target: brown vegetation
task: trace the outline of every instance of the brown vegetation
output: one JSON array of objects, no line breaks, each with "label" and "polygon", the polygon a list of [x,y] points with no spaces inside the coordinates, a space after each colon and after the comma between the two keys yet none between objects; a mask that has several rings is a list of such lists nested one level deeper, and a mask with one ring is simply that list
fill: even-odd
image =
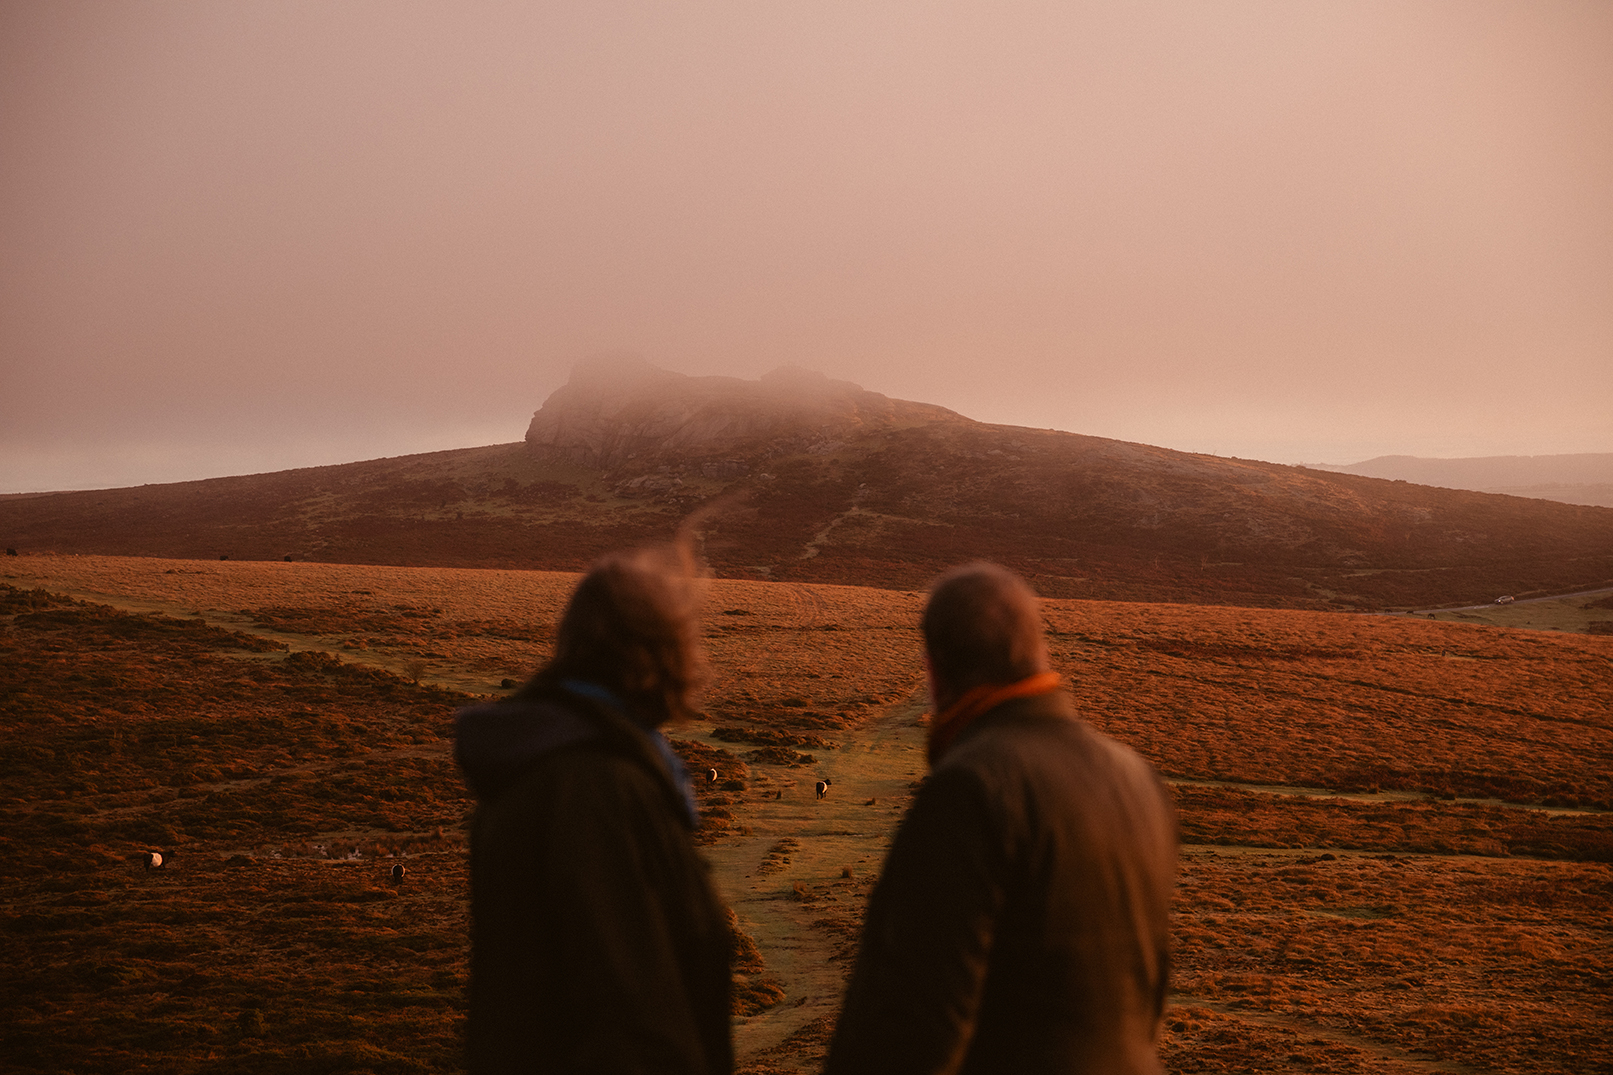
[{"label": "brown vegetation", "polygon": [[[466,806],[442,740],[455,695],[322,654],[276,652],[272,645],[195,621],[137,615],[5,587],[0,594],[0,689],[7,798],[0,805],[0,882],[6,890],[3,1058],[7,1071],[265,1071],[451,1069],[457,1062],[457,1011],[462,1004],[464,901],[461,830]],[[405,885],[385,884],[392,861],[410,862]],[[163,852],[163,868],[144,870],[139,855],[149,849]]]},{"label": "brown vegetation", "polygon": [[218,559],[576,570],[611,548],[664,540],[697,509],[705,557],[723,576],[915,589],[955,562],[986,556],[1022,571],[1048,596],[1298,608],[1423,608],[1613,584],[1613,509],[1430,487],[1246,460],[1224,459],[1062,432],[982,424],[934,407],[889,400],[846,386],[846,411],[831,421],[768,421],[738,396],[690,399],[685,423],[634,423],[664,403],[651,376],[644,399],[612,399],[621,420],[610,426],[586,386],[561,389],[544,407],[554,429],[593,429],[589,444],[522,443],[173,485],[0,498],[0,539],[26,554],[46,551]]},{"label": "brown vegetation", "polygon": [[1409,856],[1209,854],[1188,852],[1182,864],[1173,933],[1177,970],[1164,1057],[1175,1071],[1433,1072],[1439,1064],[1491,1072],[1605,1071],[1605,999],[1613,969],[1607,942],[1613,880],[1606,865]]},{"label": "brown vegetation", "polygon": [[[465,953],[464,791],[449,756],[447,716],[466,697],[441,682],[492,694],[499,676],[525,676],[540,659],[571,578],[540,573],[342,567],[338,565],[18,557],[0,606],[0,879],[9,974],[0,982],[0,1058],[8,1071],[457,1071]],[[1046,603],[1053,657],[1094,723],[1145,753],[1174,783],[1186,844],[1176,918],[1177,990],[1164,1048],[1172,1070],[1432,1071],[1434,1061],[1496,1072],[1596,1070],[1613,966],[1613,784],[1613,641],[1584,635],[1527,633],[1392,617],[1055,600]],[[916,593],[718,579],[711,583],[709,721],[673,732],[693,772],[718,769],[717,783],[697,782],[705,842],[741,913],[740,1017],[753,1073],[814,1070],[832,1024],[833,991],[854,949],[862,904],[919,758]],[[832,770],[837,796],[814,803],[810,782]],[[411,658],[430,662],[421,685],[399,674]],[[148,872],[138,856],[160,849],[170,864]],[[879,791],[864,767],[886,765]]]}]

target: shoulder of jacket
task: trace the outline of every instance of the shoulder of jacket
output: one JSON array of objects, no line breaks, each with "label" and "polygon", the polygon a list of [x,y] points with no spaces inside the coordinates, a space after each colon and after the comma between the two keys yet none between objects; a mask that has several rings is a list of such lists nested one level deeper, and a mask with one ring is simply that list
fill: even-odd
[{"label": "shoulder of jacket", "polygon": [[657,801],[666,796],[665,780],[642,759],[611,744],[604,739],[596,737],[567,744],[532,761],[510,782],[508,794],[513,798],[531,799],[554,795],[576,802],[603,804],[608,802]]}]

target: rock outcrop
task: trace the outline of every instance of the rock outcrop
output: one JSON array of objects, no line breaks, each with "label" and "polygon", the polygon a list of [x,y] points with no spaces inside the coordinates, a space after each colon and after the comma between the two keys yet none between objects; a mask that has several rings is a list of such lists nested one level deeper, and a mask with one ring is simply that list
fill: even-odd
[{"label": "rock outcrop", "polygon": [[784,366],[755,381],[719,376],[694,377],[659,369],[637,358],[599,358],[577,364],[568,383],[553,393],[535,414],[524,439],[536,453],[603,469],[675,452],[685,460],[700,460],[707,477],[732,477],[744,473],[745,462],[721,457],[765,445],[774,450],[800,448],[882,428],[894,428],[945,420],[968,421],[954,412],[938,406],[897,400],[818,373]]}]

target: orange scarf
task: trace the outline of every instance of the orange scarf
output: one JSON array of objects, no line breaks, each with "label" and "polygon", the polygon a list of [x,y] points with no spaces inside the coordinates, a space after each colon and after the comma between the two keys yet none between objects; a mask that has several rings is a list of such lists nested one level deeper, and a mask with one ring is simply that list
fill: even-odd
[{"label": "orange scarf", "polygon": [[943,712],[933,718],[928,738],[928,759],[932,768],[936,765],[959,734],[981,715],[1007,701],[1049,693],[1059,687],[1060,677],[1056,672],[1047,671],[1010,684],[984,684],[971,689],[959,698]]}]

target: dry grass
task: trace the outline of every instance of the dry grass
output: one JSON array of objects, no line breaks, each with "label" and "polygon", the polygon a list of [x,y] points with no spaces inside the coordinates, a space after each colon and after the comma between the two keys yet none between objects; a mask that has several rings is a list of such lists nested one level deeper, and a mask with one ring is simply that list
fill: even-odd
[{"label": "dry grass", "polygon": [[[0,615],[1,879],[9,972],[0,983],[0,1060],[7,1071],[457,1071],[465,951],[463,821],[470,806],[448,754],[448,716],[470,691],[493,693],[499,676],[524,677],[539,660],[574,576],[553,573],[33,556],[14,566]],[[1172,1070],[1432,1071],[1434,1061],[1502,1073],[1607,1069],[1598,1046],[1613,978],[1613,823],[1598,808],[1613,802],[1613,640],[1371,616],[1052,600],[1046,608],[1055,658],[1094,723],[1135,746],[1174,780],[1186,843],[1176,921],[1177,997],[1164,1046]],[[844,587],[717,580],[707,599],[711,721],[677,733],[693,772],[719,769],[719,782],[699,785],[706,843],[755,950],[741,969],[742,1032],[753,1072],[815,1070],[879,856],[918,760],[916,594]],[[70,604],[35,587],[110,600],[130,612]],[[172,854],[172,866],[147,873],[135,856],[152,847]],[[833,773],[831,799],[812,802],[811,780]],[[411,872],[396,888],[385,877],[400,858]],[[407,661],[424,661],[423,685],[402,675]],[[1577,814],[1523,807],[1578,803]]]},{"label": "dry grass", "polygon": [[1102,603],[1054,603],[1049,612],[1053,647],[1094,723],[1140,749],[1169,776],[1349,790],[1392,790],[1559,805],[1613,806],[1613,716],[1606,704],[1613,675],[1613,646],[1599,637],[1512,632],[1383,616]]},{"label": "dry grass", "polygon": [[[461,831],[467,805],[446,752],[447,715],[462,696],[308,652],[292,653],[191,620],[135,615],[8,588],[0,592],[0,670],[7,797],[0,804],[0,884],[4,884],[8,972],[0,982],[0,1056],[7,1071],[392,1071],[452,1069],[457,1061],[458,1012],[463,983],[464,876]],[[392,862],[409,862],[405,885],[385,883]],[[144,870],[140,856],[159,849],[168,861],[160,870]]]},{"label": "dry grass", "polygon": [[[1605,1019],[1610,972],[1608,908],[1613,904],[1613,878],[1605,865],[1393,855],[1367,856],[1188,853],[1183,860],[1175,919],[1176,991],[1165,1054],[1174,1070],[1401,1070],[1412,1057],[1433,1058],[1483,1071],[1544,1072],[1607,1070]],[[1287,1030],[1284,1049],[1266,1052],[1279,1030]]]}]

